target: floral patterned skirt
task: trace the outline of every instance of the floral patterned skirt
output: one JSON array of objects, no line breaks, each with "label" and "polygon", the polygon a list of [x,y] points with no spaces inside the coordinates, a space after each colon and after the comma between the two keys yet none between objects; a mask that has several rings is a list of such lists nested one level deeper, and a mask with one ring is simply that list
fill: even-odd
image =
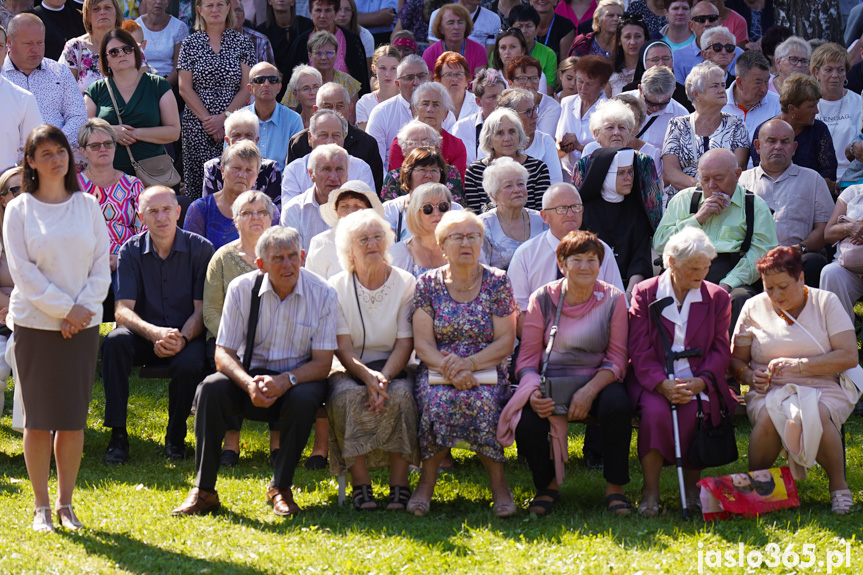
[{"label": "floral patterned skirt", "polygon": [[417,372],[415,391],[416,402],[419,413],[419,423],[418,438],[421,457],[424,461],[443,449],[454,447],[462,447],[488,457],[497,462],[505,462],[503,447],[498,442],[496,436],[498,422],[502,409],[509,397],[508,381],[505,372],[498,368],[498,385],[483,385],[461,392],[451,385],[429,385],[428,368],[421,363]]}]

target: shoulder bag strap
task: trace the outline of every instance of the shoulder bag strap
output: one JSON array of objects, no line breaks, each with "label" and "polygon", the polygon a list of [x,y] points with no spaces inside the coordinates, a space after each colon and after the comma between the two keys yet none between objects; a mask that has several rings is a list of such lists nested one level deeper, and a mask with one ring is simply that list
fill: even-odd
[{"label": "shoulder bag strap", "polygon": [[[564,280],[561,285],[561,289],[560,296],[555,314],[555,318],[550,331],[549,338],[545,351],[543,355],[543,360],[540,375],[541,378],[545,378],[548,363],[556,335],[566,292],[566,280]],[[546,296],[550,298],[550,289],[548,285],[546,287]]]},{"label": "shoulder bag strap", "polygon": [[243,368],[248,374],[251,365],[255,336],[260,310],[260,290],[264,277],[264,273],[259,273],[256,278],[252,288],[247,333],[243,361]]},{"label": "shoulder bag strap", "polygon": [[648,121],[641,129],[637,134],[635,137],[636,139],[641,138],[642,135],[650,128],[653,123],[657,120],[658,116],[652,116]]},{"label": "shoulder bag strap", "polygon": [[[105,82],[106,86],[117,116],[119,124],[123,124],[119,107],[115,98],[113,90],[111,86],[111,77],[106,77]],[[132,154],[129,146],[123,146],[127,151],[131,162],[133,166],[137,163],[136,162]]]}]

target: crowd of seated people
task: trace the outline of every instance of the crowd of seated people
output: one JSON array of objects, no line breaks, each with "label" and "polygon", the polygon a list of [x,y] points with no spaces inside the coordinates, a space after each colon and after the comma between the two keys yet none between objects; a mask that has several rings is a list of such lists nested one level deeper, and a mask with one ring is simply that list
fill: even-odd
[{"label": "crowd of seated people", "polygon": [[[858,406],[860,391],[840,384],[839,374],[857,365],[854,304],[863,294],[863,122],[858,48],[796,36],[777,26],[772,1],[746,6],[746,18],[719,0],[634,0],[429,3],[408,0],[399,10],[346,0],[310,0],[299,14],[293,2],[272,1],[260,15],[235,0],[197,0],[179,10],[156,0],[141,1],[142,17],[125,23],[117,0],[85,0],[79,26],[58,30],[55,16],[41,9],[5,15],[0,32],[0,102],[7,113],[0,131],[0,324],[15,383],[37,531],[82,528],[72,502],[99,353],[104,386],[104,427],[111,428],[103,463],[134,465],[126,422],[134,416],[132,367],[163,365],[170,380],[163,453],[171,460],[187,459],[188,416],[194,411],[195,486],[173,514],[194,515],[219,509],[218,470],[241,462],[239,433],[245,419],[268,423],[273,474],[264,495],[278,516],[300,513],[291,485],[313,430],[314,446],[305,467],[349,476],[356,510],[378,509],[369,469],[389,467],[385,509],[428,515],[441,469],[453,466],[452,448],[471,449],[488,472],[493,513],[504,518],[518,513],[506,474],[504,448],[515,442],[530,466],[535,489],[528,511],[543,516],[558,503],[568,455],[566,425],[590,419],[583,455],[604,470],[604,508],[614,515],[661,513],[660,471],[675,462],[672,405],[681,425],[684,502],[697,509],[700,468],[686,456],[703,396],[707,425],[720,425],[719,405],[744,401],[752,427],[747,466],[753,471],[771,467],[784,449],[797,479],[817,463],[827,471],[832,511],[846,514],[855,503],[845,479],[841,427]],[[636,444],[643,482],[639,498],[628,490],[632,417],[641,418]],[[794,400],[822,443],[803,446],[797,421],[778,406]],[[678,352],[700,348],[700,356],[676,360],[673,381],[666,372],[665,337]],[[545,385],[556,377],[576,381],[574,391],[559,402]],[[52,452],[62,475],[53,509],[47,482]],[[99,323],[117,322],[99,344]],[[658,300],[675,303],[652,314]]]}]

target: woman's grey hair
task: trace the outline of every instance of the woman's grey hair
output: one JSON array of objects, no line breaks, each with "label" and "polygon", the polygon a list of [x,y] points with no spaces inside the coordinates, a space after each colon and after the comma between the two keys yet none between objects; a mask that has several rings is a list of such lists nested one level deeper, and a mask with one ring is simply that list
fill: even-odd
[{"label": "woman's grey hair", "polygon": [[406,211],[405,217],[407,226],[412,235],[417,236],[420,231],[420,215],[422,206],[437,198],[452,202],[452,195],[449,189],[446,185],[438,183],[426,183],[417,187],[411,192]]},{"label": "woman's grey hair", "polygon": [[78,134],[78,144],[79,148],[83,148],[89,141],[92,136],[97,133],[102,133],[110,137],[113,143],[116,145],[117,137],[115,132],[108,122],[101,118],[90,118],[80,127]]},{"label": "woman's grey hair", "polygon": [[523,103],[529,103],[533,106],[534,98],[530,91],[520,88],[510,88],[501,92],[497,99],[496,106],[498,108],[507,108],[516,111],[519,105]]},{"label": "woman's grey hair", "polygon": [[275,214],[275,206],[269,196],[262,192],[257,190],[249,190],[240,194],[233,203],[231,207],[233,219],[237,220],[243,208],[257,202],[262,202],[269,213],[269,218],[268,223],[271,222]]},{"label": "woman's grey hair", "polygon": [[311,76],[317,79],[319,83],[323,83],[323,79],[321,73],[316,69],[306,64],[301,64],[296,66],[293,70],[288,84],[287,91],[293,93],[297,92],[299,83],[302,78],[306,76]]},{"label": "woman's grey hair", "polygon": [[721,26],[717,26],[712,28],[709,28],[703,32],[699,46],[703,51],[712,44],[720,41],[720,37],[728,39],[728,43],[736,45],[736,38],[732,32],[727,27]]},{"label": "woman's grey hair", "polygon": [[395,240],[395,235],[389,223],[372,209],[364,209],[352,213],[339,220],[335,233],[335,245],[338,259],[342,269],[352,274],[356,269],[355,261],[350,257],[352,247],[358,233],[377,226],[384,237],[383,248],[387,264],[391,262],[389,251]]},{"label": "woman's grey hair", "polygon": [[521,153],[527,148],[529,141],[528,137],[518,116],[514,111],[508,108],[496,108],[489,116],[483,124],[479,139],[480,143],[479,149],[489,158],[494,158],[494,151],[492,147],[492,137],[499,129],[504,117],[514,124],[519,139],[518,144],[518,152]]},{"label": "woman's grey hair", "polygon": [[620,93],[611,99],[624,103],[630,110],[633,114],[635,119],[635,123],[631,132],[633,133],[633,137],[637,134],[640,128],[644,123],[647,116],[646,105],[640,98],[630,93]]},{"label": "woman's grey hair", "polygon": [[697,255],[706,255],[711,261],[715,258],[717,254],[715,247],[705,232],[699,228],[689,226],[678,232],[669,239],[664,248],[662,256],[664,267],[667,269],[671,267],[670,259],[674,258],[676,265],[685,262]]},{"label": "woman's grey hair", "polygon": [[311,34],[307,42],[307,51],[310,55],[315,51],[321,49],[327,45],[331,45],[338,49],[338,42],[335,36],[329,32],[323,30]]},{"label": "woman's grey hair", "polygon": [[640,85],[644,95],[648,95],[658,100],[670,97],[674,92],[676,85],[676,79],[674,73],[670,68],[663,66],[654,66],[644,72]]},{"label": "woman's grey hair", "polygon": [[415,54],[411,54],[406,57],[400,61],[397,67],[397,77],[401,77],[405,68],[413,64],[420,64],[424,67],[426,72],[428,73],[428,66],[426,62],[420,56]]},{"label": "woman's grey hair", "polygon": [[241,109],[232,113],[224,122],[224,134],[229,137],[234,128],[240,126],[247,126],[253,129],[256,138],[259,137],[259,120],[255,113],[246,109]]},{"label": "woman's grey hair", "polygon": [[593,32],[599,32],[599,22],[602,18],[607,10],[611,6],[617,6],[625,13],[626,7],[621,0],[600,0],[594,13],[592,28]]},{"label": "woman's grey hair", "polygon": [[270,250],[281,248],[290,250],[295,248],[299,253],[302,249],[301,240],[299,232],[295,228],[280,226],[272,226],[264,231],[257,243],[255,249],[255,254],[258,259],[265,260],[265,257]]},{"label": "woman's grey hair", "polygon": [[600,101],[597,105],[594,113],[590,116],[589,129],[596,139],[596,133],[602,129],[602,127],[611,122],[622,122],[626,127],[628,132],[632,132],[636,124],[635,116],[629,106],[620,100],[610,99]]},{"label": "woman's grey hair", "polygon": [[695,94],[703,94],[705,90],[708,79],[711,74],[718,72],[724,77],[725,73],[719,66],[712,62],[706,60],[693,67],[686,79],[685,84],[686,94],[690,101],[694,104],[695,98]]},{"label": "woman's grey hair", "polygon": [[257,165],[256,170],[260,172],[261,162],[261,157],[259,149],[255,143],[247,140],[243,140],[225,148],[221,157],[220,164],[222,169],[226,169],[234,159],[238,159],[248,161],[252,161]]},{"label": "woman's grey hair", "polygon": [[[416,144],[418,140],[409,138],[410,135],[420,131],[424,134],[419,140],[423,141],[422,145],[428,145],[440,149],[442,136],[432,127],[418,120],[414,119],[405,124],[398,132],[396,138],[399,146],[405,158],[411,149],[418,146],[410,144]],[[426,144],[425,140],[431,142]]]},{"label": "woman's grey hair", "polygon": [[514,173],[521,177],[525,185],[528,183],[529,174],[526,168],[516,161],[509,157],[501,157],[492,161],[488,167],[483,172],[482,186],[491,200],[493,204],[497,205],[496,195],[500,188],[504,179],[509,175]]},{"label": "woman's grey hair", "polygon": [[463,223],[469,222],[475,226],[483,240],[485,233],[485,227],[480,219],[470,210],[464,210],[452,211],[452,210],[443,215],[435,230],[435,238],[438,244],[442,249],[444,241],[450,233],[451,228]]},{"label": "woman's grey hair", "polygon": [[452,99],[444,86],[436,82],[425,82],[427,83],[420,84],[414,91],[411,98],[411,105],[415,110],[421,100],[428,97],[427,94],[430,92],[434,92],[440,99],[447,110],[454,112],[454,107]]},{"label": "woman's grey hair", "polygon": [[314,132],[319,121],[324,118],[332,116],[338,119],[342,126],[343,137],[347,137],[348,127],[348,122],[340,113],[330,109],[319,109],[310,117],[309,132]]},{"label": "woman's grey hair", "polygon": [[490,68],[478,70],[473,80],[473,92],[476,97],[481,98],[484,94],[487,88],[494,85],[499,85],[506,88],[506,83],[500,71]]},{"label": "woman's grey hair", "polygon": [[811,57],[812,51],[811,45],[804,39],[798,36],[791,36],[776,46],[774,53],[774,62],[781,58],[785,58],[792,50],[796,48],[803,51],[806,55],[806,58]]},{"label": "woman's grey hair", "polygon": [[338,157],[344,157],[346,169],[349,164],[349,157],[346,150],[336,144],[323,144],[312,150],[309,156],[308,169],[314,172],[316,169],[318,162],[323,159],[332,159]]}]

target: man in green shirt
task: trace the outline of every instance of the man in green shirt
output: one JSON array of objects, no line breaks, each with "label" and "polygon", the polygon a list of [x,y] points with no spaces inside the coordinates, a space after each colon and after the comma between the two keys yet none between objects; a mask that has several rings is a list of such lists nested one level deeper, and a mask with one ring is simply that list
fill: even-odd
[{"label": "man in green shirt", "polygon": [[[718,255],[713,261],[706,280],[718,284],[730,293],[732,305],[732,331],[742,307],[746,300],[760,292],[762,288],[756,262],[778,243],[774,222],[768,206],[760,197],[750,194],[737,184],[741,171],[733,152],[723,148],[709,150],[700,158],[698,170],[699,186],[680,191],[671,199],[654,235],[653,248],[661,254],[666,243],[672,235],[689,226],[700,227],[712,241]],[[747,204],[750,204],[751,226],[747,225]],[[693,199],[693,194],[700,194],[700,198]],[[751,227],[751,235],[746,232]]]},{"label": "man in green shirt", "polygon": [[512,28],[519,29],[526,39],[530,56],[540,61],[549,89],[549,94],[553,93],[556,81],[557,65],[557,57],[554,51],[546,46],[536,41],[536,35],[540,19],[539,13],[530,5],[524,4],[513,7],[510,12],[509,21]]}]

